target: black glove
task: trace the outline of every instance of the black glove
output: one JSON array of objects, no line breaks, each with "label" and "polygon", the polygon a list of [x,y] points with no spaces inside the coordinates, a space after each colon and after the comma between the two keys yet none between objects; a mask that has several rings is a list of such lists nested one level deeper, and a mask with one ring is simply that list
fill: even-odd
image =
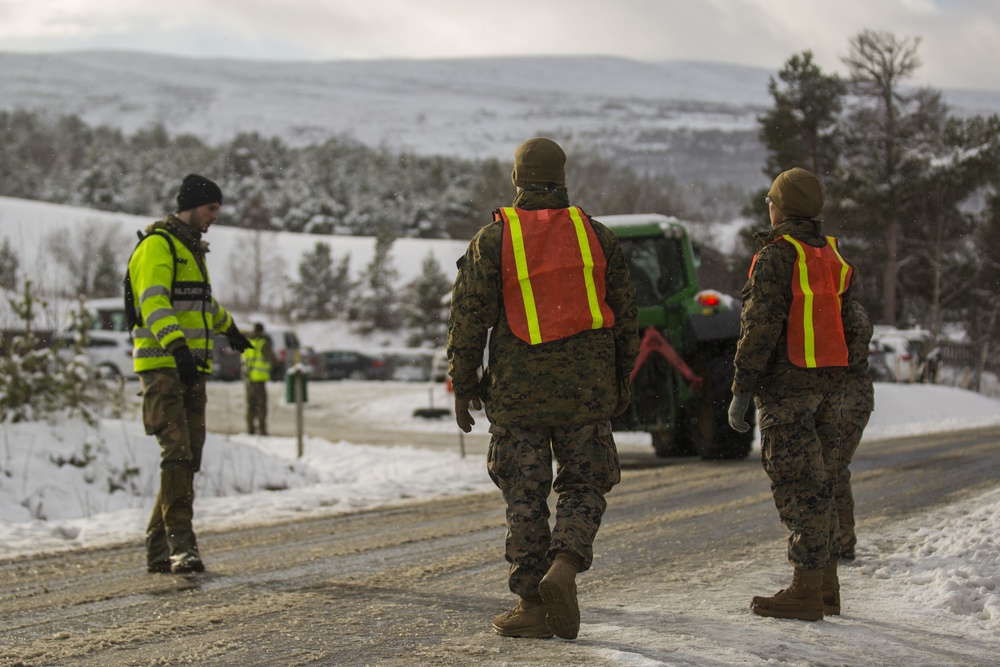
[{"label": "black glove", "polygon": [[201,378],[201,372],[200,372],[195,359],[189,348],[185,345],[181,345],[174,350],[173,354],[177,368],[178,374],[182,383],[187,386],[194,386],[198,384]]},{"label": "black glove", "polygon": [[750,401],[750,396],[734,394],[728,412],[728,418],[731,428],[739,432],[744,433],[750,430],[750,425],[746,422],[745,417]]},{"label": "black glove", "polygon": [[226,331],[224,335],[226,336],[232,348],[242,353],[244,351],[252,347],[252,343],[237,327],[234,322]]}]

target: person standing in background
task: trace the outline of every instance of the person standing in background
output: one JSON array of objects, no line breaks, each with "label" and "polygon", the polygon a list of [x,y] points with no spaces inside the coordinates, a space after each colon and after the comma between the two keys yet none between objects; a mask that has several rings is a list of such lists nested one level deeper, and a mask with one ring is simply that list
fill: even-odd
[{"label": "person standing in background", "polygon": [[250,341],[252,346],[242,352],[242,358],[246,391],[246,409],[247,429],[249,434],[267,435],[268,406],[267,401],[267,383],[270,379],[272,366],[276,361],[269,338],[266,336],[263,324],[256,322]]}]

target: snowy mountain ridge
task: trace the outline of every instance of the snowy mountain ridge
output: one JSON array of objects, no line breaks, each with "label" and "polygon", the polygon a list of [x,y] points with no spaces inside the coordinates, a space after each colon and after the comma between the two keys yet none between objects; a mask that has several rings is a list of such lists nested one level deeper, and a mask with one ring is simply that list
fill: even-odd
[{"label": "snowy mountain ridge", "polygon": [[[510,159],[514,147],[526,137],[544,134],[560,139],[571,151],[576,147],[595,148],[638,169],[674,177],[681,183],[728,183],[747,188],[761,185],[764,151],[757,138],[757,116],[772,103],[766,87],[773,72],[750,66],[690,61],[652,63],[602,56],[312,62],[260,62],[223,59],[198,59],[125,52],[86,52],[54,54],[0,53],[0,109],[44,110],[54,115],[75,114],[89,124],[106,124],[130,133],[159,122],[172,134],[190,133],[210,143],[225,141],[238,133],[255,131],[297,145],[320,142],[331,136],[350,136],[370,146],[384,146],[396,152]],[[945,91],[946,98],[957,115],[1000,112],[1000,91]]]}]

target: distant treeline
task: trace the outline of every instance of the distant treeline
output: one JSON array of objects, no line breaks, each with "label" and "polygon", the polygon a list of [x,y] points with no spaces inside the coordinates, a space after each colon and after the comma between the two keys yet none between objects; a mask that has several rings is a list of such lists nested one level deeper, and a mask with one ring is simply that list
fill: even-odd
[{"label": "distant treeline", "polygon": [[[292,148],[279,139],[254,132],[239,134],[227,143],[208,145],[193,135],[170,136],[161,124],[128,135],[108,126],[91,127],[74,115],[53,118],[39,111],[0,111],[0,195],[155,217],[173,210],[177,186],[186,173],[198,172],[220,183],[225,196],[221,225],[322,234],[372,235],[385,232],[398,237],[468,238],[489,219],[490,210],[511,203],[514,193],[510,178],[512,163],[494,159],[476,160],[393,152],[388,148],[372,148],[349,138],[334,137],[319,145]],[[571,155],[567,167],[571,198],[588,211],[623,213],[649,211],[685,215],[674,184],[608,162],[594,155]]]}]

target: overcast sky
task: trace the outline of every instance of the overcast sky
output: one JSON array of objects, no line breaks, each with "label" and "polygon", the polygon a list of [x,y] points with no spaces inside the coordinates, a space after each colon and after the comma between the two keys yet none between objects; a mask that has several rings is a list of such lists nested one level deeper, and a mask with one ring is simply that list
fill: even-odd
[{"label": "overcast sky", "polygon": [[140,50],[197,57],[220,56],[247,59],[316,61],[397,58],[453,58],[504,55],[616,55],[639,60],[689,59],[741,63],[777,70],[793,54],[810,48],[824,71],[844,73],[840,59],[847,51],[849,38],[866,28],[922,38],[919,55],[923,63],[913,82],[941,88],[1000,89],[1000,0],[339,0],[171,0],[163,3],[138,0],[0,0],[0,51],[36,52],[105,49]]}]

